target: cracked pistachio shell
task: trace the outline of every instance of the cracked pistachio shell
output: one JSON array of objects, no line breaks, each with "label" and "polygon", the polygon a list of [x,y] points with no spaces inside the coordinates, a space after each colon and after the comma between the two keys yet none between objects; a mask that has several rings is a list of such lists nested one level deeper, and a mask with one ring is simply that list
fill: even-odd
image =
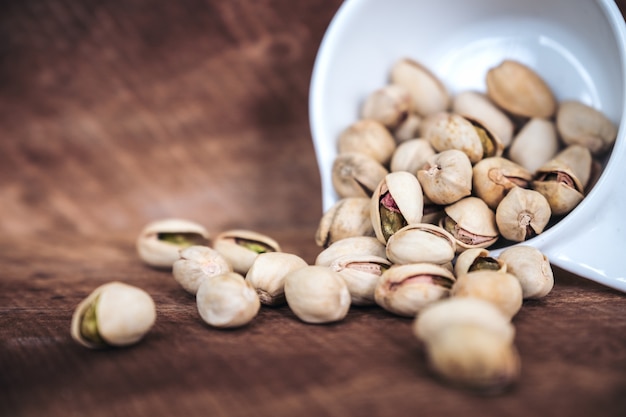
[{"label": "cracked pistachio shell", "polygon": [[375,304],[374,295],[375,289],[378,281],[383,272],[391,266],[391,262],[383,257],[368,255],[345,255],[336,259],[330,264],[330,268],[339,273],[344,280],[348,288],[351,298],[351,304],[363,306]]},{"label": "cracked pistachio shell", "polygon": [[516,242],[521,242],[529,239],[543,232],[551,216],[551,211],[549,203],[543,195],[536,191],[515,187],[503,198],[496,210],[496,223],[501,235],[506,239]]},{"label": "cracked pistachio shell", "polygon": [[395,139],[386,127],[378,121],[372,120],[365,119],[356,121],[352,124],[341,133],[338,139],[338,151],[340,154],[345,153],[362,153],[372,158],[381,164],[388,163],[396,147]]},{"label": "cracked pistachio shell", "polygon": [[348,312],[351,304],[351,297],[346,283],[340,274],[328,267],[311,265],[296,270],[288,274],[285,279],[285,294],[287,303],[291,311],[303,322],[314,324],[320,324],[334,322],[344,319]]},{"label": "cracked pistachio shell", "polygon": [[401,122],[405,121],[412,109],[412,98],[407,88],[397,84],[389,84],[372,92],[365,100],[361,108],[361,118],[366,119],[375,120],[390,129],[396,128]]},{"label": "cracked pistachio shell", "polygon": [[537,299],[542,298],[550,293],[554,285],[554,278],[552,269],[548,258],[539,250],[533,247],[524,245],[519,245],[506,248],[497,258],[507,265],[507,271],[516,277],[522,286],[523,299]]},{"label": "cracked pistachio shell", "polygon": [[567,145],[578,144],[586,147],[595,155],[601,155],[610,149],[614,142],[617,136],[617,126],[601,112],[581,102],[571,100],[561,102],[557,113],[556,122],[558,131],[562,139]]},{"label": "cracked pistachio shell", "polygon": [[374,231],[370,216],[370,199],[366,197],[347,197],[337,201],[333,206],[324,213],[316,231],[315,240],[317,245],[325,248],[337,241],[345,238],[357,236],[374,236]]},{"label": "cracked pistachio shell", "polygon": [[98,287],[78,305],[73,314],[71,325],[71,334],[74,340],[87,348],[104,348],[110,346],[125,346],[138,343],[152,327],[156,319],[156,310],[154,302],[151,296],[143,290],[134,286],[120,282],[111,282]]},{"label": "cracked pistachio shell", "polygon": [[444,84],[429,70],[424,66],[413,60],[406,57],[395,62],[391,69],[390,79],[392,84],[400,85],[408,90],[413,101],[413,108],[417,114],[422,116],[446,110],[450,105],[450,96]]},{"label": "cracked pistachio shell", "polygon": [[430,304],[448,296],[455,279],[454,275],[448,268],[438,265],[427,263],[413,263],[415,264],[394,265],[382,274],[375,289],[375,300],[378,305],[388,311],[399,316],[414,317],[422,309]]},{"label": "cracked pistachio shell", "polygon": [[433,156],[436,153],[429,141],[422,138],[416,138],[414,139],[408,140],[398,145],[392,157],[390,164],[390,168],[391,172],[406,171],[414,174],[426,164],[429,157]]},{"label": "cracked pistachio shell", "polygon": [[194,245],[181,250],[179,259],[173,263],[172,272],[175,280],[188,292],[195,295],[201,283],[207,278],[227,272],[231,272],[232,268],[225,258],[216,250],[206,246],[200,245]]},{"label": "cracked pistachio shell", "polygon": [[493,270],[501,272],[507,272],[507,264],[498,258],[491,257],[489,251],[483,248],[470,248],[459,254],[454,265],[454,272],[456,277],[466,273],[481,270]]},{"label": "cracked pistachio shell", "polygon": [[481,160],[473,166],[472,185],[472,189],[475,195],[480,198],[494,211],[502,199],[513,187],[519,186],[523,188],[528,188],[532,179],[532,174],[527,170],[521,166],[503,157],[492,157]]},{"label": "cracked pistachio shell", "polygon": [[371,198],[370,207],[370,218],[376,236],[383,244],[398,230],[408,224],[421,222],[423,211],[423,194],[421,186],[416,176],[407,172],[401,171],[387,174],[378,185]]},{"label": "cracked pistachio shell", "polygon": [[335,190],[341,198],[350,197],[366,197],[370,198],[380,181],[388,174],[388,170],[381,164],[371,157],[364,154],[352,152],[337,155],[333,163],[332,170],[332,183]]},{"label": "cracked pistachio shell", "polygon": [[414,223],[404,227],[391,236],[387,242],[386,249],[387,258],[395,264],[422,263],[430,263],[442,265],[452,261],[455,255],[456,247],[456,242],[453,236],[442,228],[433,224],[423,223]]},{"label": "cracked pistachio shell", "polygon": [[487,95],[497,105],[506,111],[515,115],[530,118],[534,117],[549,118],[555,114],[557,107],[557,102],[551,90],[544,80],[532,69],[526,65],[514,60],[504,60],[499,65],[488,70],[486,78]]},{"label": "cracked pistachio shell", "polygon": [[522,289],[521,285],[517,278],[510,273],[490,270],[480,270],[478,271],[470,272],[458,276],[451,292],[451,296],[456,297],[470,297],[479,298],[491,302],[503,312],[507,317],[512,318],[521,309],[523,300]]},{"label": "cracked pistachio shell", "polygon": [[448,150],[436,154],[428,158],[427,163],[423,168],[417,172],[417,177],[423,190],[425,197],[432,203],[439,205],[447,205],[455,202],[471,194],[472,184],[472,165],[466,154],[458,150]]},{"label": "cracked pistachio shell", "polygon": [[315,265],[322,266],[329,266],[337,259],[346,255],[352,255],[357,256],[364,255],[380,257],[384,258],[386,249],[384,244],[374,237],[363,236],[351,237],[339,240],[333,243],[319,253],[315,260]]},{"label": "cracked pistachio shell", "polygon": [[307,266],[307,262],[297,255],[283,252],[266,252],[258,255],[245,276],[246,279],[256,291],[262,304],[272,306],[281,305],[285,303],[284,288],[284,282],[287,274],[297,269]]},{"label": "cracked pistachio shell", "polygon": [[422,117],[412,112],[407,115],[405,120],[403,121],[393,130],[393,134],[397,142],[401,143],[408,140],[416,138],[419,136],[420,126],[421,128]]},{"label": "cracked pistachio shell", "polygon": [[467,155],[471,163],[473,164],[486,157],[497,156],[501,155],[503,151],[503,146],[500,140],[480,123],[476,120],[453,113],[443,112],[430,116],[425,125],[424,136],[431,144],[436,151],[440,152],[452,149],[460,150]]},{"label": "cracked pistachio shell", "polygon": [[221,328],[230,328],[239,327],[247,324],[257,315],[260,308],[260,301],[255,289],[241,274],[234,272],[228,272],[210,278],[202,282],[198,290],[196,297],[197,309],[202,319],[211,326]]},{"label": "cracked pistachio shell", "polygon": [[485,248],[490,246],[497,241],[499,234],[496,224],[494,212],[489,208],[485,202],[478,198],[471,196],[461,200],[444,208],[446,214],[440,221],[439,225],[445,229],[455,237],[457,245],[457,254],[469,248]]},{"label": "cracked pistachio shell", "polygon": [[555,124],[550,120],[538,118],[533,118],[526,122],[514,138],[508,152],[510,160],[526,168],[529,172],[533,173],[545,163],[551,159],[558,153],[560,144]]},{"label": "cracked pistachio shell", "polygon": [[219,252],[227,261],[232,267],[234,272],[245,275],[256,258],[260,253],[273,252],[281,252],[280,245],[273,239],[266,235],[254,231],[237,229],[221,232],[215,239],[213,243],[213,248]]},{"label": "cracked pistachio shell", "polygon": [[513,137],[514,125],[510,118],[496,106],[492,103],[486,95],[479,92],[471,91],[465,91],[456,95],[453,100],[452,107],[452,112],[472,119],[481,121],[484,125],[500,139],[503,147],[509,146]]},{"label": "cracked pistachio shell", "polygon": [[136,248],[139,256],[142,261],[151,266],[159,268],[170,268],[175,261],[179,259],[179,251],[184,248],[196,244],[206,244],[209,239],[209,233],[202,225],[185,219],[170,218],[156,221],[150,223],[145,226],[140,233],[136,241]]}]

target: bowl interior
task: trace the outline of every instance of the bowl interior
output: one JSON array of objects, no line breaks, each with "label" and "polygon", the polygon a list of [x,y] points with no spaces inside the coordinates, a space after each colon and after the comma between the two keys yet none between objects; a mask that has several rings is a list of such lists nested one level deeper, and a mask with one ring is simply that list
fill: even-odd
[{"label": "bowl interior", "polygon": [[[550,86],[558,99],[577,99],[602,111],[617,125],[624,118],[625,84],[625,50],[623,35],[623,19],[613,1],[528,0],[520,1],[486,0],[385,0],[347,0],[338,11],[329,27],[318,52],[311,82],[310,105],[310,118],[312,134],[322,181],[324,211],[337,201],[330,177],[332,163],[336,155],[336,140],[341,131],[358,119],[360,105],[368,94],[388,83],[388,74],[393,62],[402,57],[410,57],[422,63],[441,79],[452,94],[468,89],[485,91],[485,75],[488,69],[506,58],[519,60],[537,71]],[[617,141],[623,141],[624,129],[620,128]]]}]

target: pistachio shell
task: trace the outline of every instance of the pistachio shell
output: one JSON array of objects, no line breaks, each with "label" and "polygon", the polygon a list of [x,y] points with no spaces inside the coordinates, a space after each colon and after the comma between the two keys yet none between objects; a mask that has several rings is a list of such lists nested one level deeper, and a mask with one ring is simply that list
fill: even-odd
[{"label": "pistachio shell", "polygon": [[500,309],[502,313],[511,319],[521,309],[523,300],[521,285],[516,277],[509,273],[490,270],[482,270],[463,274],[458,276],[451,292],[451,296],[456,297],[470,297],[479,298],[490,302]]},{"label": "pistachio shell", "polygon": [[496,210],[496,220],[497,226],[502,236],[506,239],[516,242],[521,242],[533,237],[543,232],[551,216],[551,211],[549,203],[543,195],[536,191],[515,187],[503,199]]},{"label": "pistachio shell", "polygon": [[395,84],[390,84],[376,90],[369,95],[365,100],[361,108],[361,118],[375,120],[390,129],[394,129],[407,118],[412,109],[412,98],[408,90],[403,86]]},{"label": "pistachio shell", "polygon": [[429,141],[422,138],[415,138],[401,143],[395,150],[390,163],[390,168],[391,172],[405,171],[416,174],[418,170],[424,167],[430,157],[436,153]]},{"label": "pistachio shell", "polygon": [[456,95],[453,100],[452,107],[452,112],[479,121],[483,124],[499,138],[504,147],[509,147],[513,136],[514,126],[509,117],[496,106],[482,93],[471,91],[465,91]]},{"label": "pistachio shell", "polygon": [[324,213],[321,219],[316,232],[315,239],[317,245],[325,248],[337,241],[346,238],[356,236],[374,236],[374,231],[370,216],[370,199],[366,197],[347,197],[337,201],[333,206]]},{"label": "pistachio shell", "polygon": [[520,186],[524,188],[528,188],[532,179],[532,174],[521,166],[503,157],[492,157],[481,160],[473,166],[472,188],[475,195],[480,198],[494,211],[502,199],[513,187]]},{"label": "pistachio shell", "polygon": [[330,266],[336,259],[346,255],[352,255],[356,256],[363,255],[368,255],[385,258],[386,254],[385,251],[386,249],[384,244],[374,237],[350,237],[335,242],[318,254],[315,260],[315,265],[324,266]]},{"label": "pistachio shell", "polygon": [[457,242],[457,252],[461,252],[466,249],[475,247],[482,248],[491,246],[499,238],[499,232],[496,224],[494,212],[480,198],[470,196],[444,208],[446,215],[440,222],[440,226],[450,232],[455,238]]},{"label": "pistachio shell", "polygon": [[227,272],[231,272],[232,268],[226,259],[216,250],[206,246],[198,245],[194,245],[181,250],[179,259],[173,263],[172,272],[175,279],[187,292],[195,295],[201,283],[207,278]]},{"label": "pistachio shell", "polygon": [[455,279],[454,275],[445,267],[438,265],[426,263],[413,263],[415,264],[394,265],[382,274],[377,284],[375,292],[375,300],[377,304],[386,310],[400,316],[413,317],[424,307],[449,295],[450,289]]},{"label": "pistachio shell", "polygon": [[532,173],[557,154],[559,147],[559,142],[555,123],[549,120],[538,118],[532,118],[522,127],[513,140],[509,150],[509,156],[510,160],[522,166]]},{"label": "pistachio shell", "polygon": [[364,154],[350,152],[337,155],[333,163],[332,170],[332,183],[335,190],[340,197],[365,197],[370,198],[376,187],[388,172],[384,166],[374,159]]},{"label": "pistachio shell", "polygon": [[472,165],[466,154],[458,150],[447,150],[434,155],[428,158],[426,166],[417,172],[417,177],[421,185],[426,198],[432,203],[439,205],[444,205],[451,204],[471,194],[472,182]]},{"label": "pistachio shell", "polygon": [[384,125],[377,121],[365,119],[363,120],[358,120],[343,131],[338,138],[338,153],[362,153],[372,158],[382,164],[388,163],[396,147],[395,139]]},{"label": "pistachio shell", "polygon": [[456,249],[456,242],[453,236],[442,228],[435,225],[424,223],[417,223],[415,224],[410,224],[399,230],[395,234],[391,236],[387,242],[386,249],[387,258],[395,264],[424,263],[444,264],[450,262],[454,258]]},{"label": "pistachio shell", "polygon": [[610,149],[614,142],[617,136],[617,127],[601,112],[586,104],[577,101],[570,100],[561,102],[557,114],[557,128],[564,142],[569,145],[574,144],[578,144],[586,147],[595,155],[601,155]]},{"label": "pistachio shell", "polygon": [[497,66],[490,69],[486,75],[487,94],[489,98],[506,111],[519,116],[548,118],[555,114],[557,103],[551,90],[544,80],[532,69],[526,65],[514,60],[504,60]]},{"label": "pistachio shell", "polygon": [[211,326],[221,328],[229,328],[240,327],[247,324],[255,318],[260,308],[260,300],[253,286],[245,280],[243,276],[235,272],[228,272],[203,281],[198,290],[196,298],[198,311],[202,319]]},{"label": "pistachio shell", "polygon": [[454,270],[455,276],[460,276],[460,275],[479,270],[495,270],[501,272],[507,272],[507,265],[502,261],[500,259],[491,257],[489,251],[483,248],[470,248],[459,254],[454,265]]},{"label": "pistachio shell", "polygon": [[471,163],[475,163],[483,158],[483,147],[478,133],[474,125],[466,118],[457,114],[444,112],[431,115],[426,123],[423,133],[425,139],[429,140],[434,149],[438,152],[454,149],[459,150],[467,155]]},{"label": "pistachio shell", "polygon": [[552,269],[548,259],[539,249],[529,246],[521,245],[517,245],[508,248],[501,252],[498,258],[507,265],[507,271],[516,277],[521,285],[524,299],[537,299],[542,298],[550,293],[554,285],[554,278]]},{"label": "pistachio shell", "polygon": [[345,255],[336,259],[331,263],[330,268],[339,273],[344,280],[348,288],[351,298],[352,305],[371,305],[375,304],[374,295],[375,289],[378,281],[383,272],[391,266],[391,262],[383,257],[368,255]]},{"label": "pistachio shell", "polygon": [[284,287],[285,276],[289,273],[297,269],[307,266],[307,263],[300,257],[294,254],[282,252],[267,252],[258,255],[249,269],[245,277],[246,281],[248,281],[256,291],[259,297],[261,304],[265,305],[274,306],[285,304]]},{"label": "pistachio shell", "polygon": [[208,243],[209,237],[208,231],[201,225],[195,222],[189,220],[174,218],[169,218],[151,222],[144,227],[137,238],[136,247],[139,256],[142,261],[151,266],[159,268],[170,268],[175,261],[179,259],[179,250],[194,244],[203,244]]},{"label": "pistachio shell", "polygon": [[281,252],[280,244],[269,236],[250,230],[233,229],[221,233],[214,239],[213,248],[219,252],[228,262],[232,267],[235,272],[245,275],[257,256],[261,253],[270,252]]},{"label": "pistachio shell", "polygon": [[570,145],[557,154],[554,158],[542,165],[536,172],[539,177],[543,174],[553,172],[562,172],[570,176],[573,181],[574,188],[583,193],[591,175],[593,159],[590,151],[585,147],[578,145]]},{"label": "pistachio shell", "polygon": [[413,139],[418,137],[422,121],[422,117],[412,112],[408,114],[407,118],[403,121],[393,130],[393,134],[397,142],[400,143],[408,140]]},{"label": "pistachio shell", "polygon": [[411,95],[413,102],[413,107],[417,114],[422,115],[426,115],[447,109],[450,104],[450,99],[448,91],[442,82],[429,70],[417,62],[408,58],[404,58],[395,62],[391,70],[390,78],[392,83],[401,85],[407,89]]}]

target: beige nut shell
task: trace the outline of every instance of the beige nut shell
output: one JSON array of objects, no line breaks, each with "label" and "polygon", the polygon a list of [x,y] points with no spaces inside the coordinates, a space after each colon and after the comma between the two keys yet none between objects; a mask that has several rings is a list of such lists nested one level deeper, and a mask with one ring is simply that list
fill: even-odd
[{"label": "beige nut shell", "polygon": [[320,266],[330,266],[333,261],[340,257],[347,255],[370,255],[384,258],[386,255],[386,249],[384,244],[374,237],[364,236],[359,236],[342,239],[335,242],[319,253],[316,258],[314,264]]},{"label": "beige nut shell", "polygon": [[451,292],[451,297],[473,297],[482,299],[490,302],[500,309],[503,314],[511,318],[521,309],[523,300],[522,292],[522,288],[517,278],[513,275],[509,273],[487,270],[482,270],[463,274],[458,276]]},{"label": "beige nut shell", "polygon": [[375,120],[366,119],[362,119],[355,122],[342,131],[337,141],[339,154],[343,153],[356,152],[368,155],[380,163],[384,164],[388,163],[396,147],[395,139],[386,127],[381,123]]},{"label": "beige nut shell", "polygon": [[374,236],[374,231],[370,216],[370,198],[364,197],[347,197],[339,200],[334,204],[323,214],[315,234],[315,241],[318,246],[326,248],[335,242],[349,237],[360,236]]},{"label": "beige nut shell", "polygon": [[217,251],[207,246],[198,245],[194,245],[180,250],[180,258],[172,265],[172,273],[175,280],[189,293],[195,295],[202,281],[210,277],[227,272],[231,272],[232,268],[225,258]]},{"label": "beige nut shell", "polygon": [[204,280],[198,290],[196,297],[197,309],[202,319],[211,326],[221,328],[229,328],[240,327],[247,324],[255,318],[260,308],[260,300],[254,287],[239,274],[235,272],[229,272]]},{"label": "beige nut shell", "polygon": [[420,263],[424,262],[438,264],[444,264],[452,261],[455,255],[456,249],[456,241],[452,235],[439,226],[427,223],[414,223],[404,227],[391,236],[387,242],[386,249],[387,258],[396,264]]},{"label": "beige nut shell", "polygon": [[259,254],[256,252],[238,244],[237,240],[242,239],[244,240],[258,242],[269,247],[271,252],[281,252],[281,248],[277,241],[270,237],[264,234],[249,230],[241,229],[233,229],[221,233],[214,239],[213,248],[219,252],[228,262],[232,267],[234,271],[240,274],[245,275],[256,258]]},{"label": "beige nut shell", "polygon": [[84,338],[81,334],[80,328],[83,315],[93,301],[98,298],[96,310],[98,333],[108,346],[125,346],[138,343],[152,327],[156,320],[156,308],[152,297],[145,291],[139,288],[125,283],[114,281],[98,287],[78,305],[73,314],[71,325],[71,334],[74,340],[86,347],[93,348],[101,348],[105,346],[92,343]]},{"label": "beige nut shell", "polygon": [[498,259],[507,265],[507,271],[516,277],[519,281],[521,285],[524,299],[537,299],[542,298],[550,293],[554,285],[554,276],[549,260],[539,249],[525,245],[517,245],[508,248],[501,252]]},{"label": "beige nut shell", "polygon": [[617,137],[617,127],[600,111],[586,104],[577,101],[570,100],[561,102],[557,114],[557,128],[564,142],[569,145],[573,144],[577,144],[585,146],[595,155],[601,155],[610,149]]},{"label": "beige nut shell", "polygon": [[[461,252],[466,249],[474,247],[482,248],[491,246],[498,238],[500,233],[496,224],[495,213],[489,208],[485,202],[478,198],[471,196],[461,200],[444,208],[446,215],[452,219],[456,224],[458,228],[482,237],[489,238],[480,243],[470,244],[457,239],[457,252]],[[439,223],[443,225],[443,218]]]},{"label": "beige nut shell", "polygon": [[258,255],[249,269],[245,277],[248,282],[254,287],[262,304],[273,306],[280,305],[285,303],[284,288],[284,283],[286,275],[297,269],[307,266],[307,263],[300,257],[294,254],[282,252],[269,252]]},{"label": "beige nut shell", "polygon": [[414,60],[406,57],[395,62],[391,69],[390,77],[392,84],[397,84],[406,88],[409,92],[413,101],[413,108],[416,113],[423,116],[445,110],[450,106],[450,96],[444,84],[427,68]]},{"label": "beige nut shell", "polygon": [[352,254],[342,256],[334,260],[330,265],[331,269],[338,272],[344,280],[350,293],[352,304],[362,306],[375,304],[374,293],[379,279],[383,272],[391,266],[391,262],[387,258],[371,255],[357,255]]},{"label": "beige nut shell", "polygon": [[479,121],[497,136],[500,140],[503,147],[509,146],[513,136],[514,126],[510,118],[502,111],[490,101],[486,95],[475,91],[463,91],[454,97],[452,105],[452,112]]},{"label": "beige nut shell", "polygon": [[470,272],[476,261],[482,258],[487,258],[498,265],[499,267],[498,271],[503,272],[507,272],[507,265],[502,261],[500,259],[491,257],[489,250],[482,248],[469,248],[458,255],[454,265],[454,272],[456,277],[466,273]]}]

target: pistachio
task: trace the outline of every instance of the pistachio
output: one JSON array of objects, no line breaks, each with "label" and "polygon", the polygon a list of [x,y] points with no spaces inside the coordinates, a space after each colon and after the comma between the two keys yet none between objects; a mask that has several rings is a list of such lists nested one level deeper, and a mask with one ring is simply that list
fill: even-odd
[{"label": "pistachio", "polygon": [[103,348],[113,346],[119,347],[134,344],[141,340],[152,327],[156,319],[156,310],[154,302],[151,296],[143,290],[134,286],[119,282],[111,282],[98,287],[78,305],[73,314],[71,325],[71,334],[73,339],[82,345],[89,348]]},{"label": "pistachio", "polygon": [[300,257],[294,254],[279,252],[266,252],[258,255],[249,269],[245,277],[256,291],[262,304],[270,306],[277,306],[285,303],[284,286],[285,276],[289,273],[297,269],[307,266],[307,263]]},{"label": "pistachio", "polygon": [[345,238],[357,236],[374,236],[374,231],[370,216],[370,199],[365,197],[347,197],[338,200],[333,206],[324,213],[317,229],[315,239],[317,245],[325,248],[337,241]]},{"label": "pistachio", "polygon": [[344,130],[340,135],[338,139],[338,153],[362,153],[372,158],[381,164],[387,164],[396,148],[395,139],[384,125],[374,120],[365,119],[357,121]]},{"label": "pistachio", "polygon": [[444,264],[452,261],[455,255],[456,247],[456,242],[453,236],[441,227],[435,225],[424,223],[416,223],[405,226],[392,235],[387,242],[386,249],[387,258],[395,264],[424,263]]},{"label": "pistachio", "polygon": [[384,244],[374,237],[360,236],[362,237],[351,237],[339,240],[335,242],[319,253],[315,260],[315,265],[324,266],[330,266],[332,262],[345,255],[369,255],[384,258],[386,249]]},{"label": "pistachio", "polygon": [[473,297],[482,299],[491,302],[503,312],[507,317],[512,318],[521,309],[523,300],[521,284],[516,277],[510,273],[490,270],[481,270],[459,275],[451,291],[451,296],[456,297]]},{"label": "pistachio", "polygon": [[557,128],[562,139],[567,145],[578,144],[586,147],[595,155],[601,155],[608,151],[614,143],[617,136],[617,126],[601,112],[586,104],[573,100],[569,100],[560,103],[559,109],[557,113]]},{"label": "pistachio", "polygon": [[151,222],[144,227],[137,238],[136,247],[139,256],[142,261],[151,266],[159,268],[171,268],[174,262],[179,259],[179,250],[194,245],[204,245],[208,243],[209,239],[209,232],[201,225],[191,221],[182,219],[170,218]]},{"label": "pistachio", "polygon": [[284,289],[287,303],[291,311],[303,322],[315,324],[329,323],[343,320],[348,313],[351,302],[351,297],[347,285],[339,273],[327,267],[315,265],[311,265],[293,271],[286,276]]},{"label": "pistachio", "polygon": [[233,229],[220,233],[215,239],[213,243],[213,248],[221,254],[233,268],[234,272],[245,275],[257,256],[262,253],[271,252],[281,252],[280,245],[273,239],[263,234],[248,230]]},{"label": "pistachio", "polygon": [[497,258],[490,256],[490,252],[483,248],[470,248],[458,255],[454,267],[454,274],[457,276],[471,272],[482,270],[491,270],[503,272],[507,272],[507,266],[505,262]]},{"label": "pistachio", "polygon": [[554,285],[554,278],[552,269],[549,260],[540,250],[530,246],[522,245],[518,245],[507,248],[497,258],[507,265],[507,270],[518,279],[521,285],[524,299],[537,299],[542,298],[550,293]]},{"label": "pistachio", "polygon": [[466,154],[458,150],[447,150],[434,155],[427,159],[427,163],[423,168],[417,172],[417,177],[422,187],[424,193],[430,202],[439,205],[444,205],[451,204],[471,194],[472,180],[472,165]]},{"label": "pistachio", "polygon": [[333,163],[332,170],[332,183],[335,190],[340,197],[371,197],[376,187],[388,172],[384,166],[374,159],[364,154],[350,152],[337,155]]},{"label": "pistachio", "polygon": [[386,310],[399,316],[414,317],[424,307],[449,295],[450,289],[456,279],[450,270],[442,266],[428,263],[413,263],[415,264],[394,265],[382,274],[375,289],[375,300],[377,304]]},{"label": "pistachio", "polygon": [[532,173],[557,154],[559,147],[559,142],[555,123],[549,120],[538,118],[532,118],[522,127],[513,140],[508,152],[510,160],[520,165]]},{"label": "pistachio", "polygon": [[480,198],[494,211],[502,199],[509,192],[511,188],[516,187],[528,188],[532,179],[532,174],[521,166],[503,157],[492,157],[481,160],[473,166],[472,183],[472,189],[475,195]]},{"label": "pistachio", "polygon": [[213,276],[232,271],[232,268],[225,258],[217,251],[209,247],[201,245],[194,245],[180,250],[180,258],[173,263],[172,272],[175,280],[188,292],[195,295],[201,283],[206,279]]},{"label": "pistachio", "polygon": [[375,304],[374,294],[377,283],[381,275],[391,266],[391,262],[383,257],[368,255],[344,255],[334,260],[330,266],[331,269],[338,272],[344,280],[350,293],[352,304],[362,306]]},{"label": "pistachio", "polygon": [[426,115],[442,111],[448,108],[450,104],[450,99],[448,91],[441,81],[430,71],[426,67],[411,59],[405,58],[396,61],[392,67],[390,77],[392,84],[400,85],[406,88],[409,92],[413,101],[413,108],[418,115]]},{"label": "pistachio", "polygon": [[390,168],[391,172],[406,171],[414,174],[426,164],[429,157],[433,156],[436,153],[428,140],[421,138],[414,138],[401,143],[395,150],[390,163]]},{"label": "pistachio", "polygon": [[416,176],[405,171],[388,173],[378,185],[371,198],[370,213],[371,223],[377,238],[384,243],[398,230],[408,224],[417,223],[421,221],[423,213],[423,194],[421,186]]},{"label": "pistachio", "polygon": [[412,110],[412,99],[408,90],[403,86],[395,84],[390,84],[376,90],[367,97],[361,108],[361,118],[375,120],[390,129],[394,129],[407,119]]},{"label": "pistachio", "polygon": [[247,324],[257,315],[260,308],[260,300],[253,286],[245,280],[243,276],[235,272],[228,272],[223,274],[215,276],[203,281],[199,287],[196,298],[198,312],[203,320],[211,326],[221,328],[230,328],[239,327]]},{"label": "pistachio", "polygon": [[412,112],[408,114],[407,118],[403,121],[393,130],[393,134],[396,140],[396,142],[401,143],[408,140],[416,138],[419,136],[420,126],[421,128],[422,117]]},{"label": "pistachio", "polygon": [[515,187],[502,199],[496,210],[496,222],[498,229],[503,237],[511,241],[518,242],[525,241],[543,232],[551,216],[551,211],[549,203],[543,195],[536,191]]},{"label": "pistachio", "polygon": [[531,117],[549,118],[554,115],[557,105],[555,98],[551,90],[544,80],[532,69],[526,65],[514,60],[504,60],[497,66],[488,70],[486,78],[487,94],[489,98],[506,111],[518,116],[533,118]]},{"label": "pistachio", "polygon": [[439,225],[449,232],[456,239],[457,249],[457,254],[469,248],[485,248],[490,246],[497,241],[499,234],[496,224],[494,212],[481,199],[471,196],[461,200],[444,208],[446,214],[440,221]]},{"label": "pistachio", "polygon": [[499,138],[504,147],[509,147],[513,136],[514,126],[510,118],[491,102],[484,94],[473,91],[465,91],[456,95],[453,100],[452,108],[452,112],[474,120],[478,120]]}]

